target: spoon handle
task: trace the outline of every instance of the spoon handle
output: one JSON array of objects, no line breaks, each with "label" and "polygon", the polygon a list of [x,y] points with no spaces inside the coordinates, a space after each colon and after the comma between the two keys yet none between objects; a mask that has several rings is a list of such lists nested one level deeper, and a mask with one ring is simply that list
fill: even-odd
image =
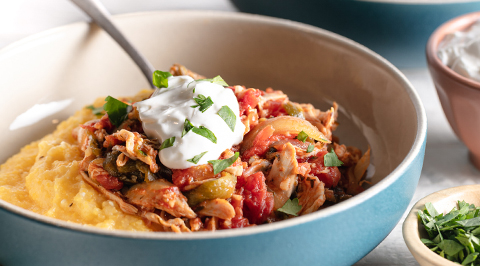
[{"label": "spoon handle", "polygon": [[106,8],[97,0],[70,0],[86,13],[94,22],[108,33],[127,53],[133,60],[141,70],[149,82],[152,88],[154,88],[152,80],[152,75],[155,70],[151,63],[131,44],[113,23],[110,18],[110,14]]}]

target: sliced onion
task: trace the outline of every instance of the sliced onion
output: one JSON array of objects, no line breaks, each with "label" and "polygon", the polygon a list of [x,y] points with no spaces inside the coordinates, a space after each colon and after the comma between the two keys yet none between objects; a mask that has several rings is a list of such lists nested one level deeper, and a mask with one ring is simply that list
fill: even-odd
[{"label": "sliced onion", "polygon": [[266,127],[271,126],[274,130],[273,135],[298,135],[302,130],[310,137],[318,141],[325,143],[330,143],[330,141],[326,138],[324,134],[319,131],[316,127],[306,120],[296,117],[286,116],[274,117],[276,118],[267,119],[261,122],[256,126],[246,135],[245,135],[241,150],[244,151],[248,149],[252,146],[254,140],[258,133],[262,131]]},{"label": "sliced onion", "polygon": [[370,164],[370,146],[368,149],[360,159],[355,166],[354,171],[354,175],[357,182],[360,182],[361,179],[365,173],[367,169]]}]

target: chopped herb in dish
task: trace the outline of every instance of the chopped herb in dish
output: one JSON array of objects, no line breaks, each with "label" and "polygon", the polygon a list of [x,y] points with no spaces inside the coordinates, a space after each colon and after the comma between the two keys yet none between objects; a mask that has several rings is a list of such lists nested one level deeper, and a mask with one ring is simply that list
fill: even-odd
[{"label": "chopped herb in dish", "polygon": [[443,257],[454,262],[464,265],[480,265],[480,208],[472,204],[469,204],[464,201],[458,201],[456,207],[446,214],[440,213],[436,210],[432,203],[426,203],[424,211],[418,211],[418,216],[428,234],[429,238],[422,238],[421,241],[431,250]]}]

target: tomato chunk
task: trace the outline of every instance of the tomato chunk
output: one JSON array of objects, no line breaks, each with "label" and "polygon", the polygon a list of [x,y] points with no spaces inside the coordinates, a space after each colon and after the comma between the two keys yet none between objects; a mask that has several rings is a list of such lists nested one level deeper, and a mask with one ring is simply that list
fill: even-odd
[{"label": "tomato chunk", "polygon": [[266,221],[269,215],[272,213],[274,204],[273,195],[271,192],[267,192],[267,187],[265,181],[265,177],[262,172],[258,172],[254,174],[246,177],[241,176],[237,182],[243,187],[243,195],[244,199],[243,206],[243,216],[247,218],[251,224],[261,224]]},{"label": "tomato chunk", "polygon": [[247,110],[251,108],[255,108],[257,105],[259,101],[259,96],[261,95],[261,91],[257,89],[247,89],[245,93],[241,99],[238,99],[240,111],[240,116],[244,115]]},{"label": "tomato chunk", "polygon": [[318,152],[316,156],[309,159],[308,161],[311,165],[310,175],[311,174],[315,176],[324,183],[326,188],[336,187],[341,177],[341,174],[337,167],[331,166],[333,167],[326,167],[324,164],[324,156],[327,152],[326,150]]},{"label": "tomato chunk", "polygon": [[95,175],[94,177],[105,189],[109,189],[109,190],[113,189],[115,190],[119,190],[123,188],[123,182],[117,179],[119,178],[115,177],[114,177],[110,175],[105,171],[105,173]]}]

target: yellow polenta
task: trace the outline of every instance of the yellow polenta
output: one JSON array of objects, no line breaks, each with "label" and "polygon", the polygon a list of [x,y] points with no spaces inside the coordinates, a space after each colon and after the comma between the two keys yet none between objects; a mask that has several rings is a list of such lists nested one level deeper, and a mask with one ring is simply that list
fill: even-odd
[{"label": "yellow polenta", "polygon": [[[67,221],[104,228],[143,231],[150,231],[141,218],[123,213],[114,202],[109,200],[83,181],[79,172],[79,163],[83,158],[83,154],[72,135],[72,130],[79,125],[96,118],[90,109],[84,108],[58,126],[56,130],[51,134],[22,148],[20,152],[12,157],[4,164],[0,166],[0,198],[8,202],[34,212],[47,216]],[[144,90],[131,100],[139,100],[150,92]],[[101,106],[103,102],[103,97],[95,102],[94,106]]]}]

